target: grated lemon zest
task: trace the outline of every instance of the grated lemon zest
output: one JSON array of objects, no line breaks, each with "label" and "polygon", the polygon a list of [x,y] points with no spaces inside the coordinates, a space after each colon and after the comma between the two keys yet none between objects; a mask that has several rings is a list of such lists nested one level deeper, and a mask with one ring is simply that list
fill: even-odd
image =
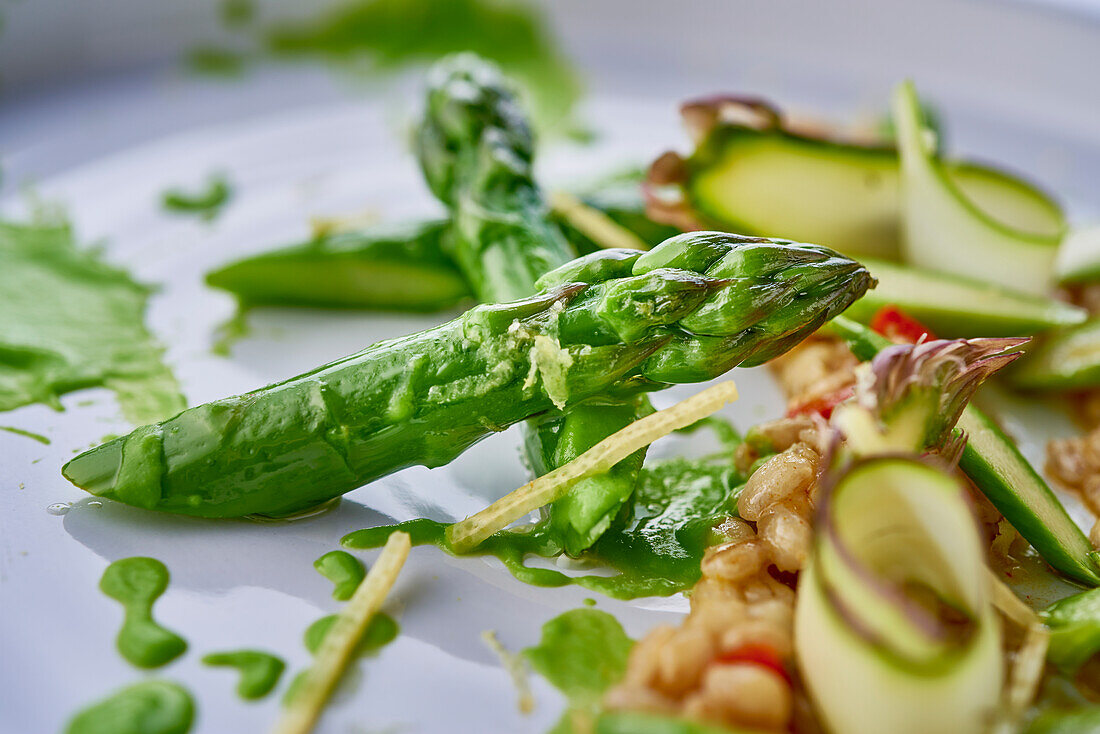
[{"label": "grated lemon zest", "polygon": [[411,545],[410,535],[399,531],[390,535],[380,555],[352,597],[340,612],[317,652],[313,665],[305,672],[301,686],[274,726],[272,734],[307,734],[313,730],[333,689],[341,676],[368,624],[378,611],[396,580],[407,558]]},{"label": "grated lemon zest", "polygon": [[486,630],[481,633],[481,638],[486,645],[498,658],[502,666],[511,679],[518,695],[518,710],[525,715],[529,714],[534,710],[535,702],[529,683],[528,670],[522,658],[518,655],[508,650],[499,640],[494,630]]}]

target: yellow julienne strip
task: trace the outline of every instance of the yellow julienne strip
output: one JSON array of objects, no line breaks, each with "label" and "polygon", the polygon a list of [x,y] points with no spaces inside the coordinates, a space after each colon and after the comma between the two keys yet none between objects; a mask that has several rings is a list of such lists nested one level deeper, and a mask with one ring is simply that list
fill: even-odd
[{"label": "yellow julienne strip", "polygon": [[390,535],[380,555],[352,597],[340,612],[317,652],[313,665],[306,672],[300,689],[293,697],[273,729],[273,734],[308,734],[314,727],[332,690],[337,683],[371,619],[378,611],[396,580],[409,553],[412,541],[407,533],[397,531]]},{"label": "yellow julienne strip", "polygon": [[528,670],[521,656],[510,651],[499,641],[494,630],[484,630],[481,635],[482,640],[499,659],[503,668],[512,681],[518,695],[518,710],[525,715],[529,714],[534,710],[535,702],[528,679]]},{"label": "yellow julienne strip", "polygon": [[585,204],[578,198],[565,192],[555,191],[549,197],[551,209],[564,218],[576,229],[604,249],[619,248],[642,250],[649,250],[648,245],[631,231],[616,222],[603,212]]},{"label": "yellow julienne strip", "polygon": [[995,731],[1015,731],[1019,718],[1036,695],[1044,669],[1050,631],[1044,626],[1036,613],[1029,607],[991,570],[986,569],[991,588],[993,604],[1008,620],[1025,629],[1023,642],[1017,651],[1006,683],[1004,695],[1006,719]]},{"label": "yellow julienne strip", "polygon": [[1009,713],[1017,723],[1035,697],[1043,674],[1050,634],[1045,626],[1037,622],[1027,627],[1023,643],[1016,654],[1006,687],[1005,702]]},{"label": "yellow julienne strip", "polygon": [[564,496],[579,481],[609,470],[615,464],[665,435],[690,425],[715,412],[739,397],[733,381],[726,381],[707,389],[668,408],[658,411],[627,426],[601,441],[570,462],[522,486],[476,514],[448,527],[446,537],[454,552],[461,553],[472,550],[489,537],[529,513]]}]

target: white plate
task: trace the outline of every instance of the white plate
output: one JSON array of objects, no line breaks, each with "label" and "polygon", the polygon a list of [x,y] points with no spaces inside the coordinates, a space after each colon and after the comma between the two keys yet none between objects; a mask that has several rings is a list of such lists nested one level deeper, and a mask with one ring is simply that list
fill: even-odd
[{"label": "white plate", "polygon": [[[91,91],[22,97],[16,114],[0,118],[0,140],[7,140],[5,213],[21,211],[17,184],[33,178],[38,196],[65,204],[84,243],[105,239],[109,258],[161,288],[148,315],[191,404],[254,388],[388,337],[429,326],[432,318],[278,310],[253,314],[254,333],[227,360],[210,354],[211,332],[233,311],[229,298],[201,286],[202,275],[218,263],[307,236],[309,216],[372,210],[389,219],[437,211],[397,133],[404,108],[376,97],[351,99],[315,70],[282,69],[225,87],[149,73],[100,83]],[[0,415],[0,424],[46,434],[49,447],[0,431],[0,732],[56,732],[75,709],[141,677],[113,648],[122,610],[96,588],[107,563],[131,555],[152,555],[168,564],[173,582],[155,608],[160,621],[189,640],[189,653],[153,675],[181,681],[194,693],[200,710],[194,732],[258,731],[271,725],[279,696],[255,704],[238,700],[230,672],[202,667],[198,659],[209,651],[246,647],[272,650],[297,669],[309,662],[300,637],[310,622],[339,608],[311,563],[357,528],[420,516],[450,519],[470,513],[524,481],[515,430],[485,441],[445,469],[411,469],[349,494],[335,512],[289,524],[201,521],[157,515],[110,503],[96,506],[59,476],[60,464],[107,434],[128,431],[107,391],[91,390],[65,396],[63,414],[35,405]],[[512,650],[535,643],[541,623],[593,595],[581,589],[536,589],[517,583],[494,560],[445,558],[433,548],[415,549],[388,607],[400,621],[403,633],[376,658],[357,663],[358,679],[328,708],[319,731],[546,731],[561,711],[560,696],[535,679],[538,707],[532,716],[519,715],[511,682],[478,635],[492,628]],[[574,49],[593,67],[595,93],[585,113],[605,134],[593,148],[560,148],[542,160],[547,181],[597,174],[616,164],[647,159],[666,146],[683,143],[674,107],[682,96],[721,88],[778,93],[782,100],[837,109],[867,109],[869,99],[880,100],[908,56],[876,65],[881,48],[848,49],[818,68],[802,52],[793,63],[755,34],[743,32],[762,56],[746,68],[743,52],[730,47],[738,20],[750,28],[766,21],[699,2],[668,22],[668,33],[685,40],[694,26],[701,48],[628,47],[629,38],[658,39],[658,20],[639,20],[620,7],[596,13],[574,3],[557,18]],[[1070,199],[1078,215],[1100,207],[1093,183],[1100,168],[1100,129],[1068,114],[1097,109],[1086,88],[1065,84],[1044,61],[1045,80],[1025,80],[1047,106],[1041,114],[1004,115],[1024,108],[1018,99],[989,90],[986,67],[950,78],[934,55],[918,54],[946,102],[955,148],[1014,164]],[[1081,48],[1083,32],[1100,49],[1098,29],[1016,8],[1004,11],[966,3],[969,39],[950,37],[950,49],[993,39],[989,17],[1017,28],[1022,12],[1050,48]],[[211,225],[161,213],[158,194],[169,185],[200,185],[211,171],[224,171],[235,184],[235,199]],[[736,371],[743,398],[728,413],[742,428],[782,412],[782,400],[765,372]],[[1020,403],[1007,412],[1029,458],[1041,463],[1043,439],[1073,431],[1063,417]],[[597,607],[613,612],[634,636],[687,607],[681,598],[618,602],[600,597]],[[822,44],[810,27],[764,28],[776,45]],[[841,11],[854,24],[869,7],[849,2]],[[658,445],[655,453],[691,448],[683,438]],[[48,504],[75,502],[64,517],[46,514]],[[691,25],[717,12],[720,29]],[[657,397],[664,404],[691,390],[686,388]],[[1087,77],[1070,68],[1066,75],[1087,84]],[[618,18],[633,24],[615,35]],[[1050,108],[1068,113],[1063,125]]]}]

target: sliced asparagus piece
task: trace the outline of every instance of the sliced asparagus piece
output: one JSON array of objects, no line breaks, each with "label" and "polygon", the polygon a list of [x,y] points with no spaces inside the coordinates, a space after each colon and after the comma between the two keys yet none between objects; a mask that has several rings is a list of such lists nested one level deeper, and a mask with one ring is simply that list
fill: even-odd
[{"label": "sliced asparagus piece", "polygon": [[261,254],[234,262],[208,274],[205,279],[209,285],[231,292],[246,306],[275,305],[417,311],[435,311],[451,307],[472,296],[463,276],[442,248],[441,241],[449,225],[446,220],[429,220],[424,222],[377,226],[358,231],[320,236],[308,242]]},{"label": "sliced asparagus piece", "polygon": [[1046,330],[1079,324],[1088,317],[1084,310],[1049,297],[1021,293],[979,280],[886,261],[861,258],[878,281],[878,286],[850,308],[846,316],[868,324],[879,309],[888,305],[896,306],[931,329],[937,336],[949,338],[979,335],[995,337],[1032,335]]}]

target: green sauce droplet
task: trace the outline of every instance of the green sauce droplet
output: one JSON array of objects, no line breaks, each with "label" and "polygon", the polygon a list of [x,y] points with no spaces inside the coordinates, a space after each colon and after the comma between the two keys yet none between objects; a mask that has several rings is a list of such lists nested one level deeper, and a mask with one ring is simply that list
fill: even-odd
[{"label": "green sauce droplet", "polygon": [[186,191],[179,189],[170,189],[162,194],[162,206],[168,211],[176,213],[195,214],[208,221],[213,220],[228,202],[232,195],[232,188],[226,177],[218,175],[211,178],[203,191]]},{"label": "green sauce droplet", "polygon": [[596,605],[597,603],[596,599],[590,597],[584,599],[583,602],[586,606],[592,607]]},{"label": "green sauce droplet", "polygon": [[168,569],[158,560],[146,557],[134,557],[116,561],[108,566],[99,582],[100,589],[108,596],[120,602],[125,610],[125,618],[117,637],[117,646],[123,657],[136,666],[150,668],[161,666],[181,655],[188,645],[181,637],[159,625],[152,617],[153,604],[167,588],[169,577]]},{"label": "green sauce droplet", "polygon": [[345,601],[350,599],[365,576],[365,569],[362,563],[354,556],[344,551],[337,550],[329,552],[317,559],[314,563],[314,567],[320,574],[334,583],[333,598],[340,601]]},{"label": "green sauce droplet", "polygon": [[184,734],[190,730],[194,715],[194,705],[191,695],[177,684],[165,681],[149,680],[123,689],[77,713],[67,727],[66,734]]},{"label": "green sauce droplet", "polygon": [[272,691],[285,668],[285,664],[280,658],[265,652],[250,650],[242,650],[207,654],[201,661],[206,665],[235,667],[241,672],[236,691],[241,698],[253,700],[262,698]]}]

